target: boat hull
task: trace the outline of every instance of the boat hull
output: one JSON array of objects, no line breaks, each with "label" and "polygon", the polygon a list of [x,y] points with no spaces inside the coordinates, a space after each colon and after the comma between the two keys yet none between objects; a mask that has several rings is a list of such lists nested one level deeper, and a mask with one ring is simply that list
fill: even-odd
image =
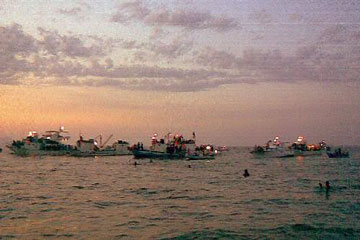
[{"label": "boat hull", "polygon": [[348,158],[350,157],[349,153],[339,154],[331,153],[327,153],[328,157],[331,158]]},{"label": "boat hull", "polygon": [[215,158],[215,156],[204,156],[192,155],[188,155],[187,158],[189,160],[214,160]]},{"label": "boat hull", "polygon": [[23,148],[11,148],[13,154],[24,157],[29,156],[63,156],[68,154],[70,152],[66,150],[56,150],[52,151],[40,150],[34,150]]},{"label": "boat hull", "polygon": [[325,154],[325,150],[314,150],[316,151],[310,150],[303,151],[301,150],[295,150],[294,153],[295,156],[304,156],[302,157],[311,156],[321,156],[324,152]]},{"label": "boat hull", "polygon": [[181,159],[185,158],[185,153],[167,153],[154,151],[146,150],[133,150],[133,154],[135,158],[139,159],[143,158],[158,159]]},{"label": "boat hull", "polygon": [[131,151],[121,152],[113,150],[106,150],[90,152],[83,152],[76,150],[71,152],[70,151],[69,155],[75,157],[87,157],[104,156],[119,156],[132,155]]},{"label": "boat hull", "polygon": [[260,152],[253,151],[249,153],[251,153],[255,156],[257,157],[274,158],[287,158],[294,157],[295,155],[293,151],[287,150],[274,150],[270,151],[266,151]]}]

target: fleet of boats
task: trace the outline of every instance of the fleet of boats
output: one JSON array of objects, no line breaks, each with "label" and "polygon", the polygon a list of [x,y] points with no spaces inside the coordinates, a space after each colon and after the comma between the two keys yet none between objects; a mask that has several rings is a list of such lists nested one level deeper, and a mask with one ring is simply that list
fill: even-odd
[{"label": "fleet of boats", "polygon": [[151,145],[148,149],[144,149],[143,144],[138,143],[138,144],[133,146],[132,151],[135,158],[146,158],[169,159],[183,159],[185,158],[189,160],[207,160],[214,159],[217,152],[211,144],[196,146],[195,141],[195,136],[193,136],[193,139],[186,139],[181,135],[177,135],[171,136],[171,134],[167,134],[164,138],[158,139],[157,133],[153,135]]},{"label": "fleet of boats", "polygon": [[185,139],[182,135],[169,133],[163,138],[158,138],[156,133],[152,138],[150,147],[144,147],[142,143],[135,144],[131,146],[127,141],[122,140],[118,140],[111,145],[106,145],[113,135],[111,135],[102,143],[102,134],[92,139],[84,139],[81,135],[74,146],[67,143],[70,137],[64,127],[60,127],[59,131],[46,131],[41,137],[37,132],[33,131],[29,132],[28,136],[21,140],[14,141],[8,147],[13,154],[21,156],[64,156],[83,157],[106,156],[132,155],[136,158],[177,159],[199,160],[206,159],[215,159],[215,155],[217,151],[211,144],[196,146],[195,141],[195,132],[192,139]]},{"label": "fleet of boats", "polygon": [[[177,159],[200,160],[213,160],[218,153],[225,152],[229,150],[226,146],[220,146],[215,148],[213,145],[209,144],[196,145],[195,132],[191,139],[185,139],[182,135],[169,133],[160,139],[157,134],[154,134],[149,147],[144,147],[143,143],[138,142],[137,144],[131,145],[127,141],[121,140],[117,140],[111,145],[107,145],[113,135],[110,135],[103,143],[101,134],[91,139],[84,139],[81,135],[75,145],[70,145],[69,142],[70,137],[68,132],[62,127],[56,131],[46,131],[43,135],[39,135],[36,131],[31,131],[24,139],[15,141],[11,144],[7,146],[13,154],[21,156],[63,156],[84,157],[107,156],[132,155],[138,159],[146,158],[153,159]],[[307,156],[322,155],[326,153],[329,158],[346,158],[350,156],[348,152],[342,152],[341,149],[336,149],[335,152],[330,152],[331,150],[324,140],[316,144],[308,144],[306,140],[303,136],[299,136],[295,142],[280,141],[280,137],[276,137],[272,140],[269,140],[264,146],[256,145],[250,153],[257,157],[280,158],[287,158],[299,156]]]},{"label": "fleet of boats", "polygon": [[314,156],[318,155],[318,156],[322,155],[326,153],[330,157],[336,157],[332,154],[328,152],[332,150],[326,143],[325,141],[322,141],[317,144],[308,144],[306,140],[303,136],[299,136],[296,141],[292,143],[290,142],[282,142],[279,137],[275,137],[274,140],[269,140],[264,146],[260,146],[256,145],[252,151],[250,152],[256,156],[262,156],[278,158],[284,158],[300,156]]}]

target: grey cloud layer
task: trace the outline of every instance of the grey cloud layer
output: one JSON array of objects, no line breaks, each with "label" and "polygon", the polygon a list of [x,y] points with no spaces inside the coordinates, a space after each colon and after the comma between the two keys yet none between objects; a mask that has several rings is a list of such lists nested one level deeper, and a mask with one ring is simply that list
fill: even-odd
[{"label": "grey cloud layer", "polygon": [[191,30],[196,29],[212,29],[218,31],[227,31],[238,27],[238,24],[235,19],[224,16],[215,16],[207,12],[200,12],[192,10],[185,10],[179,9],[171,10],[166,8],[152,9],[145,5],[144,1],[134,1],[132,2],[126,2],[120,5],[115,13],[111,16],[111,21],[126,24],[132,23],[134,21],[138,21],[151,26],[165,26],[178,27]]},{"label": "grey cloud layer", "polygon": [[[38,39],[24,32],[19,24],[12,25],[0,27],[0,84],[41,84],[104,87],[116,87],[126,89],[161,90],[166,91],[198,91],[217,87],[226,84],[266,82],[332,81],[347,81],[358,82],[360,74],[360,44],[360,30],[355,27],[333,26],[324,31],[313,45],[299,47],[293,55],[286,55],[278,50],[264,51],[253,49],[245,50],[241,56],[207,47],[197,51],[192,43],[176,40],[169,43],[156,44],[152,43],[144,44],[132,41],[105,39],[94,36],[81,36],[69,34],[65,35],[39,28]],[[183,63],[183,67],[159,67],[155,61],[122,65],[114,62],[110,55],[117,48],[127,51],[139,50],[151,52],[161,58],[174,58]],[[193,62],[184,62],[183,56],[192,54]],[[36,80],[28,81],[29,76]]]},{"label": "grey cloud layer", "polygon": [[[105,86],[119,87],[129,89],[146,89],[180,91],[201,90],[221,84],[221,78],[226,78],[228,74],[216,71],[196,70],[189,70],[177,68],[168,68],[153,66],[138,65],[124,66],[115,66],[111,58],[101,59],[108,53],[103,49],[112,49],[112,43],[92,37],[88,40],[95,40],[105,45],[91,45],[87,46],[83,40],[76,36],[65,36],[57,33],[39,29],[41,39],[36,39],[23,31],[20,25],[14,25],[0,28],[0,84],[28,84],[24,77],[27,74],[31,74],[36,77],[36,82],[32,84]],[[125,44],[122,40],[120,45]],[[104,43],[108,43],[107,47]]]},{"label": "grey cloud layer", "polygon": [[[80,36],[71,35],[67,36],[66,35],[62,35],[56,32],[47,31],[39,27],[39,32],[42,38],[42,39],[38,41],[38,45],[49,54],[55,55],[62,54],[69,57],[83,57],[100,56],[104,56],[112,50],[114,42],[113,44],[110,40],[104,40],[100,38],[95,37],[91,38],[92,42],[90,45],[86,45],[84,41]],[[87,40],[91,40],[88,37]]]},{"label": "grey cloud layer", "polygon": [[222,51],[216,50],[212,48],[204,48],[195,55],[196,62],[201,65],[217,69],[235,70],[238,74],[255,82],[264,81],[292,82],[307,81],[349,81],[354,82],[360,80],[360,66],[359,62],[360,58],[360,28],[341,25],[336,25],[330,27],[324,31],[312,45],[297,47],[295,54],[289,55],[285,55],[278,50],[268,51],[263,51],[255,49],[251,49],[244,51],[241,57]]},{"label": "grey cloud layer", "polygon": [[17,78],[23,74],[31,71],[31,65],[26,59],[33,54],[38,52],[39,48],[36,43],[36,40],[32,36],[25,34],[22,30],[20,25],[15,24],[9,27],[0,27],[0,84],[14,84],[18,83]]}]

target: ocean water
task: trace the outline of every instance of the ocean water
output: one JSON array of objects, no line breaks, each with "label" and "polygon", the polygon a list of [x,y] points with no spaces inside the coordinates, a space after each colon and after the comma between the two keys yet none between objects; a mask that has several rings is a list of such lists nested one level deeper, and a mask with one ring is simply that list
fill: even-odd
[{"label": "ocean water", "polygon": [[[132,156],[86,158],[54,157],[18,157],[2,152],[0,156],[0,239],[360,239],[360,149],[350,148],[351,158],[345,159],[329,159],[325,156],[302,157],[282,159],[252,158],[248,148],[231,148],[229,152],[225,152],[212,161],[190,161],[136,160],[140,165],[134,166]],[[325,183],[328,179],[332,188],[328,192],[317,187],[319,182]],[[248,169],[250,177],[246,178],[242,176],[244,169]]]}]

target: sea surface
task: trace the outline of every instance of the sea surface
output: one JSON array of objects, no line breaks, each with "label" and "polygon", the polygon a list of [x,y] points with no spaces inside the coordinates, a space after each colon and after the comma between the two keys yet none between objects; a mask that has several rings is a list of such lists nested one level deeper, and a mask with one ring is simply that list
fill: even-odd
[{"label": "sea surface", "polygon": [[[133,156],[84,158],[60,157],[17,157],[4,152],[0,154],[0,239],[360,239],[360,148],[350,148],[351,157],[347,159],[330,159],[325,156],[302,157],[281,159],[255,158],[249,154],[249,148],[237,147],[221,154],[213,161],[158,160],[136,160],[139,165],[135,166]],[[319,188],[319,181],[325,185],[325,181],[329,181],[331,186],[330,192]],[[244,169],[248,169],[251,177],[243,178]]]}]

